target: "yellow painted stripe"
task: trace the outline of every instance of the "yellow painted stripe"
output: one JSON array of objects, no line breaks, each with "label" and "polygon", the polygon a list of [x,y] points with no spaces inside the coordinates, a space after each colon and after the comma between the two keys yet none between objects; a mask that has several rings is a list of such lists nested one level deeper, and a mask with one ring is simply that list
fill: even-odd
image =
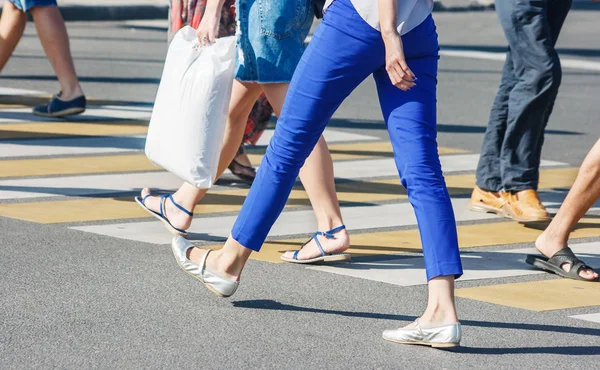
[{"label": "yellow painted stripe", "polygon": [[[328,147],[334,161],[382,158],[393,158],[393,151],[390,141],[369,141],[371,142],[331,144]],[[249,158],[254,165],[259,165],[265,152],[265,148],[249,148]],[[469,151],[455,148],[439,147],[438,151],[440,155],[467,153]]]},{"label": "yellow painted stripe", "polygon": [[[82,157],[54,158],[27,159],[25,160],[0,160],[0,178],[15,177],[61,175],[128,172],[137,171],[145,171],[160,170],[156,166],[152,165],[145,155],[141,154],[126,154],[128,155]],[[262,156],[258,155],[251,155],[251,159],[256,163],[260,163]],[[347,159],[345,154],[333,154],[334,160],[343,159]],[[389,184],[396,184],[395,193],[398,193],[400,186],[398,185],[399,181],[393,180]],[[136,129],[141,128],[145,130],[147,128],[136,125],[131,126]],[[2,132],[3,125],[0,125],[0,135]],[[448,149],[448,152],[453,152],[454,149]],[[111,125],[109,128],[114,129]]]},{"label": "yellow painted stripe", "polygon": [[63,175],[105,173],[111,173],[139,171],[158,171],[163,169],[153,165],[144,155],[122,155],[108,156],[86,157],[52,158],[38,159],[12,160],[0,160],[0,178],[13,177]]},{"label": "yellow painted stripe", "polygon": [[457,289],[456,296],[506,306],[536,311],[542,311],[593,306],[600,306],[600,284],[592,282],[585,282],[566,279],[551,280],[530,282]]},{"label": "yellow painted stripe", "polygon": [[[27,108],[27,106],[26,105],[14,104],[0,104],[0,109],[14,109]],[[0,112],[0,117],[2,113],[0,110]]]},{"label": "yellow painted stripe", "polygon": [[94,123],[72,122],[27,123],[19,124],[20,123],[0,124],[0,139],[48,138],[71,136],[107,136],[122,135],[145,134],[147,131],[147,122],[133,121],[125,121]]},{"label": "yellow painted stripe", "polygon": [[[10,204],[0,204],[0,215],[40,223],[86,222],[90,221],[147,217],[146,213],[137,212],[139,207],[128,199],[96,198],[98,199],[65,200],[42,202]],[[405,189],[399,184],[398,180],[379,180],[377,181],[362,181],[344,182],[336,184],[338,199],[344,205],[372,203],[378,201],[406,199]],[[232,189],[219,191],[210,191],[193,212],[200,214],[239,211],[248,192],[248,189]],[[124,157],[120,170],[130,165],[130,169],[143,170],[156,169],[143,156],[135,155],[113,156],[111,161],[106,160],[107,157],[94,157],[94,166],[89,162],[85,161],[80,164],[74,162],[69,164],[77,167],[79,172],[86,168],[90,171],[107,172],[116,167],[108,162],[122,162],[114,159]],[[552,185],[546,187],[566,187],[570,185],[578,169],[552,169],[541,171],[541,185]],[[451,194],[469,194],[474,183],[474,175],[458,175],[456,176],[447,176],[446,180]],[[286,207],[310,205],[305,192],[300,189],[293,189]],[[9,162],[22,162],[21,170],[14,164],[10,169],[0,161],[0,174],[5,175],[11,170],[24,171],[32,164],[26,160]],[[64,162],[53,162],[47,158],[46,167],[35,166],[35,168],[48,174],[51,170],[50,163],[54,166],[65,166]],[[69,211],[69,209],[85,209],[83,213]],[[487,235],[483,239],[488,240],[494,235]],[[524,241],[528,241],[532,236],[528,234]],[[405,236],[394,240],[404,240]],[[483,230],[484,235],[491,232]]]}]

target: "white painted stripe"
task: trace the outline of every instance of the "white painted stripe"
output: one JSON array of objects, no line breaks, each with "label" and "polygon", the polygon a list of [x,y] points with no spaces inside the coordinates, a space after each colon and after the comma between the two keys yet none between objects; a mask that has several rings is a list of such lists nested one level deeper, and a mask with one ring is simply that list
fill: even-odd
[{"label": "white painted stripe", "polygon": [[[349,161],[337,162],[334,163],[334,173],[336,178],[358,179],[359,178],[388,177],[397,176],[398,174],[395,163],[393,158],[385,158],[381,159],[370,159]],[[460,155],[446,155],[440,156],[440,160],[443,172],[447,173],[476,170],[479,159],[479,154],[462,154]],[[541,165],[543,167],[562,166],[567,164],[559,162],[542,160]]]},{"label": "white painted stripe", "polygon": [[[50,139],[10,140],[6,140],[0,141],[0,158],[12,158],[36,156],[67,155],[75,155],[109,153],[115,153],[131,151],[143,150],[145,145],[145,135],[127,136],[87,137]],[[324,134],[329,143],[360,141],[370,141],[379,140],[376,137],[339,131],[331,129],[327,129]],[[273,135],[273,130],[269,129],[264,132],[257,145],[268,145],[268,141]]]},{"label": "white painted stripe", "polygon": [[49,95],[48,93],[40,91],[32,90],[20,89],[14,88],[0,87],[0,95],[9,95],[13,96],[15,95],[28,96],[32,96]]},{"label": "white painted stripe", "polygon": [[[146,106],[88,106],[85,113],[69,118],[68,121],[79,122],[91,122],[114,121],[129,119],[149,120],[151,115],[152,107]],[[31,108],[11,108],[0,110],[0,123],[54,122],[65,122],[65,119],[42,117],[35,116],[31,112]]]},{"label": "white painted stripe", "polygon": [[183,182],[176,177],[166,172],[147,172],[145,173],[121,174],[45,178],[17,179],[0,181],[0,199],[23,199],[56,196],[83,196],[103,194],[112,194],[131,191],[138,191],[145,186],[157,189],[177,189]]},{"label": "white painted stripe", "polygon": [[[350,230],[391,227],[409,226],[417,224],[412,207],[409,203],[400,203],[361,207],[343,207],[342,212],[346,226]],[[144,221],[144,222],[74,227],[73,229],[125,239],[157,244],[169,244],[173,236],[167,232],[161,222],[153,221]],[[316,224],[313,210],[303,210],[301,211],[288,211],[283,213],[274,225],[269,235],[273,237],[315,233]],[[190,240],[210,240],[214,238],[226,238],[229,234],[237,216],[227,216],[225,217],[217,217],[195,218],[192,226],[188,231]],[[458,221],[489,219],[498,218],[493,215],[472,212],[467,210],[468,199],[453,200],[454,210]]]},{"label": "white painted stripe", "polygon": [[[465,49],[466,50],[442,50],[439,52],[441,56],[455,57],[473,59],[504,61],[506,57],[506,53],[488,52],[477,51]],[[585,60],[560,57],[562,68],[567,68],[583,70],[600,71],[600,62],[597,62]]]},{"label": "white painted stripe", "polygon": [[569,316],[572,318],[583,320],[591,322],[600,323],[600,313],[595,313],[593,314],[589,314],[577,315]]},{"label": "white painted stripe", "polygon": [[[145,187],[159,187],[163,189],[174,190],[181,186],[181,181],[176,181],[176,177],[166,172],[152,173],[115,174],[55,177],[45,178],[9,179],[0,181],[0,199],[21,199],[54,196],[78,196],[100,194],[111,194],[136,190]],[[378,176],[397,176],[393,158],[354,161],[334,162],[334,169],[336,178],[354,179]],[[441,156],[442,167],[446,173],[460,171],[471,171],[476,169],[478,154],[459,155]],[[543,161],[542,166],[552,166],[562,164],[558,162]]]},{"label": "white painted stripe", "polygon": [[[402,286],[409,286],[426,284],[426,277],[424,267],[424,261],[422,257],[412,258],[401,258],[389,259],[389,256],[382,256],[382,260],[374,262],[356,262],[335,266],[318,266],[306,267],[309,269],[381,282]],[[540,254],[533,248],[478,252],[462,251],[461,256],[464,274],[459,280],[475,280],[539,274],[544,273],[525,263],[526,254]],[[581,256],[588,264],[595,265],[600,264],[600,243],[575,244],[570,246],[574,252]]]},{"label": "white painted stripe", "polygon": [[[416,226],[416,220],[412,207],[409,203],[400,203],[358,207],[342,207],[342,212],[346,226],[350,230],[360,230],[376,228],[412,226]],[[74,229],[118,238],[156,244],[169,244],[172,236],[166,231],[163,224],[157,221],[143,221],[145,222],[111,224],[79,227],[74,227]],[[317,230],[313,210],[303,210],[301,211],[284,211],[274,225],[269,235],[271,237],[281,237],[299,234],[309,234]],[[189,240],[207,241],[226,238],[229,234],[237,216],[195,218],[189,231]],[[500,218],[494,215],[472,212],[467,209],[468,199],[452,199],[456,221],[472,221],[494,219]],[[557,211],[566,193],[541,193],[541,197],[549,211],[553,212]],[[600,208],[592,208],[593,212]]]},{"label": "white painted stripe", "polygon": [[[361,141],[369,141],[382,140],[377,137],[366,135],[347,132],[330,129],[326,129],[323,134],[325,139],[328,143],[340,142]],[[268,145],[274,133],[274,130],[270,129],[264,132],[258,141],[256,145],[263,146]]]},{"label": "white painted stripe", "polygon": [[0,158],[8,158],[65,155],[76,155],[126,152],[143,150],[145,145],[145,135],[139,135],[137,136],[119,136],[97,137],[83,137],[51,139],[13,140],[0,141]]}]

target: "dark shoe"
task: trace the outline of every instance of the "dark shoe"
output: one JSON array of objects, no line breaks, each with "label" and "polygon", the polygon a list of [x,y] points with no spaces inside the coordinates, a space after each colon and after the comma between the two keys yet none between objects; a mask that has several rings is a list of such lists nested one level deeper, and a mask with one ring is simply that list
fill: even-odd
[{"label": "dark shoe", "polygon": [[[526,263],[545,271],[553,273],[565,278],[584,281],[596,281],[599,279],[594,279],[592,280],[583,278],[580,274],[581,270],[585,269],[594,271],[594,269],[590,267],[578,258],[569,247],[566,247],[557,252],[550,258],[540,255],[528,255],[526,259]],[[570,267],[568,271],[563,270],[563,266],[567,263]]]},{"label": "dark shoe", "polygon": [[252,167],[243,165],[238,162],[234,159],[228,167],[231,172],[236,176],[247,183],[252,184],[256,176],[256,170]]},{"label": "dark shoe", "polygon": [[45,105],[34,107],[32,112],[34,115],[46,117],[65,117],[83,113],[86,108],[86,100],[85,96],[81,96],[68,101],[61,100],[59,97],[60,93],[53,97],[47,105]]}]

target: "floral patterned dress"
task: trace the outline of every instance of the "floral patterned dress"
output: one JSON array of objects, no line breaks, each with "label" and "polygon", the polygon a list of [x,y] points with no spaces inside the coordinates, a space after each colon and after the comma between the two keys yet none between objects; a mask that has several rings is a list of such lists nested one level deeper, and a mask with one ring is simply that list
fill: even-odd
[{"label": "floral patterned dress", "polygon": [[[184,26],[189,25],[194,28],[198,28],[201,19],[204,13],[206,5],[206,0],[171,0],[171,8],[169,14],[169,41],[175,33]],[[249,116],[245,130],[242,145],[238,153],[243,152],[243,143],[255,145],[269,123],[273,110],[263,93],[255,104]],[[235,0],[225,0],[222,10],[220,24],[218,34],[219,37],[235,35],[236,29]]]}]

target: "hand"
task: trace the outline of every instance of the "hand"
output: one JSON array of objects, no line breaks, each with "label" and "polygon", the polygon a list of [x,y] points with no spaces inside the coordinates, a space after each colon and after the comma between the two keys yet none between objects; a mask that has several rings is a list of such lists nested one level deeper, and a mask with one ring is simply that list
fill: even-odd
[{"label": "hand", "polygon": [[382,36],[384,41],[386,53],[386,70],[393,85],[406,92],[416,85],[415,81],[416,78],[408,66],[405,59],[401,37],[395,29],[393,32]]},{"label": "hand", "polygon": [[200,44],[204,46],[215,43],[218,35],[218,30],[220,19],[220,13],[214,14],[209,14],[208,8],[207,8],[197,30],[197,36]]}]

